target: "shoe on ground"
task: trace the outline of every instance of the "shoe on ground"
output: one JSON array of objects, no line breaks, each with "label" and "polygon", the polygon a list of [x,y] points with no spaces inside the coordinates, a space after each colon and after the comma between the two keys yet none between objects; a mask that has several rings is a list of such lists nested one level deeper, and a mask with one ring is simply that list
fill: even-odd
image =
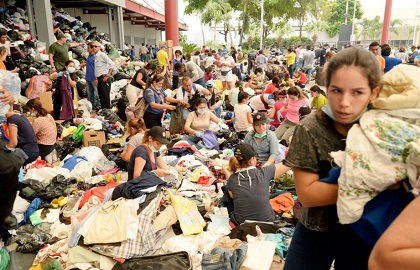
[{"label": "shoe on ground", "polygon": [[1,226],[6,229],[9,230],[17,229],[18,225],[16,217],[12,214],[7,215],[1,216],[0,217],[0,226]]}]

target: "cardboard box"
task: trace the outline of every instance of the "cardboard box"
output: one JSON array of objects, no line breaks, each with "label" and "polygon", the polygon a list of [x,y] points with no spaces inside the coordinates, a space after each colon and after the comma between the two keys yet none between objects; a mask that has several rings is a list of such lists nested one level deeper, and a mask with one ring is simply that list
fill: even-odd
[{"label": "cardboard box", "polygon": [[83,146],[87,147],[90,146],[95,146],[100,147],[104,144],[106,143],[105,132],[102,130],[85,130],[83,133]]},{"label": "cardboard box", "polygon": [[42,104],[42,107],[46,109],[48,113],[51,113],[53,110],[52,93],[51,91],[46,91],[48,92],[41,92],[39,97]]}]

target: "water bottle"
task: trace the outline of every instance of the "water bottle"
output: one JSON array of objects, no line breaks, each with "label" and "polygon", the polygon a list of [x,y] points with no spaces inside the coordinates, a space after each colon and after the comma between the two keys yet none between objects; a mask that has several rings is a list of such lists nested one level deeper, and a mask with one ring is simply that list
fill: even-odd
[{"label": "water bottle", "polygon": [[[4,116],[9,110],[10,109],[10,105],[8,104],[3,104],[1,101],[0,104],[0,116]],[[0,76],[1,74],[0,79],[0,89],[4,89],[3,84],[3,76],[1,73]],[[0,92],[0,95],[3,95],[3,92]]]}]

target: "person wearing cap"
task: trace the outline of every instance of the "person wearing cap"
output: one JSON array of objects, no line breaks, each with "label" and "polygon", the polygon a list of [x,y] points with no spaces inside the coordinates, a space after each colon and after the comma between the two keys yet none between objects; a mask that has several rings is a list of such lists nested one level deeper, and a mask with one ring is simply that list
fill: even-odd
[{"label": "person wearing cap", "polygon": [[251,145],[243,143],[237,146],[234,151],[234,155],[229,161],[229,172],[224,166],[222,171],[228,178],[226,187],[229,197],[233,199],[234,209],[229,215],[231,220],[235,225],[239,225],[247,220],[267,222],[273,222],[275,219],[275,214],[269,202],[269,182],[287,172],[290,169],[281,163],[271,165],[257,169],[257,153]]},{"label": "person wearing cap", "polygon": [[201,85],[203,87],[205,87],[205,84],[204,73],[199,66],[192,61],[188,61],[187,63],[176,63],[174,66],[174,70],[177,71],[180,76],[186,76],[190,77],[193,83]]},{"label": "person wearing cap", "polygon": [[207,105],[207,101],[204,97],[197,98],[197,103],[196,110],[189,113],[184,126],[184,130],[190,135],[184,137],[183,139],[192,145],[194,145],[199,149],[202,147],[197,144],[202,140],[203,133],[207,130],[209,130],[211,122],[217,123],[220,129],[227,125],[225,125],[222,119],[220,119],[208,109]]},{"label": "person wearing cap", "polygon": [[217,65],[220,69],[220,81],[222,81],[223,89],[224,90],[229,89],[227,90],[231,90],[233,87],[233,74],[232,69],[235,65],[235,61],[227,52],[223,52],[221,59],[217,62]]},{"label": "person wearing cap", "polygon": [[302,91],[299,87],[294,86],[289,88],[287,92],[288,93],[288,97],[284,106],[280,110],[281,113],[287,109],[287,113],[285,119],[281,124],[275,131],[278,140],[285,139],[287,142],[292,134],[296,126],[299,122],[299,107],[306,106],[310,107],[310,102],[305,96]]},{"label": "person wearing cap", "polygon": [[159,126],[155,126],[150,129],[146,130],[143,137],[142,145],[136,147],[133,151],[130,158],[128,165],[128,181],[129,181],[138,177],[142,174],[143,171],[149,171],[153,172],[160,177],[171,174],[168,170],[175,170],[179,172],[186,171],[186,168],[182,167],[173,167],[166,164],[159,151],[162,146],[170,143],[166,137],[166,133],[165,129]]},{"label": "person wearing cap", "polygon": [[249,104],[254,111],[262,111],[266,112],[273,106],[275,102],[273,94],[262,94],[260,95],[256,95],[251,98],[249,102]]},{"label": "person wearing cap", "polygon": [[216,116],[220,118],[222,110],[223,101],[220,97],[219,95],[219,91],[214,86],[214,82],[211,80],[206,82],[206,87],[207,91],[204,92],[204,97],[207,101],[207,105],[210,111],[214,113]]},{"label": "person wearing cap", "polygon": [[177,103],[181,105],[184,107],[183,113],[183,117],[185,121],[187,119],[188,115],[192,110],[192,108],[190,102],[195,94],[197,93],[200,95],[210,95],[211,93],[210,91],[198,84],[193,83],[190,77],[185,75],[182,79],[180,87],[174,90],[174,98],[180,101]]},{"label": "person wearing cap", "polygon": [[78,42],[67,43],[67,38],[65,34],[61,32],[57,34],[57,41],[50,45],[49,50],[48,48],[49,58],[49,62],[51,66],[52,70],[52,72],[61,71],[63,70],[65,63],[69,60],[69,56],[68,53],[69,49],[73,47],[81,46],[85,43],[76,43]]},{"label": "person wearing cap", "polygon": [[287,112],[287,110],[282,111],[284,112],[279,112],[286,102],[287,94],[285,87],[283,86],[284,89],[275,91],[273,94],[275,101],[275,103],[273,107],[267,114],[267,118],[273,119],[269,124],[275,128],[278,128],[283,120],[285,119]]},{"label": "person wearing cap", "polygon": [[277,139],[275,133],[267,128],[267,119],[265,113],[258,112],[253,115],[252,120],[253,130],[249,131],[245,136],[244,143],[251,145],[254,149],[258,155],[258,159],[259,163],[264,167],[279,162],[278,158],[279,154],[279,144]]},{"label": "person wearing cap", "polygon": [[160,50],[156,53],[159,64],[159,67],[165,67],[169,68],[170,65],[169,62],[168,52],[167,54],[168,47],[165,45],[161,45]]}]

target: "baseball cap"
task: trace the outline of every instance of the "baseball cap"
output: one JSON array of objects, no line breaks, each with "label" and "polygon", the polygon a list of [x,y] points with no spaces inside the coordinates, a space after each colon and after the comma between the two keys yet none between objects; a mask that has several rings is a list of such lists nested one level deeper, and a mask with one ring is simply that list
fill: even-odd
[{"label": "baseball cap", "polygon": [[166,137],[166,130],[159,126],[154,126],[148,131],[148,135],[150,136],[159,142],[163,144],[168,144],[169,142]]},{"label": "baseball cap", "polygon": [[211,80],[210,80],[206,82],[206,87],[213,87],[214,86],[214,82]]},{"label": "baseball cap", "polygon": [[257,112],[257,113],[253,115],[253,125],[260,124],[265,124],[267,120],[267,119],[264,113],[260,112]]},{"label": "baseball cap", "polygon": [[241,160],[245,160],[245,161],[250,159],[253,157],[257,156],[257,154],[251,145],[247,144],[239,144],[235,149],[234,154],[235,158],[239,161]]},{"label": "baseball cap", "polygon": [[167,49],[168,47],[166,45],[162,45],[161,48],[162,49]]},{"label": "baseball cap", "polygon": [[65,34],[61,32],[59,34],[58,32],[57,39],[58,40],[62,38],[67,38]]}]

